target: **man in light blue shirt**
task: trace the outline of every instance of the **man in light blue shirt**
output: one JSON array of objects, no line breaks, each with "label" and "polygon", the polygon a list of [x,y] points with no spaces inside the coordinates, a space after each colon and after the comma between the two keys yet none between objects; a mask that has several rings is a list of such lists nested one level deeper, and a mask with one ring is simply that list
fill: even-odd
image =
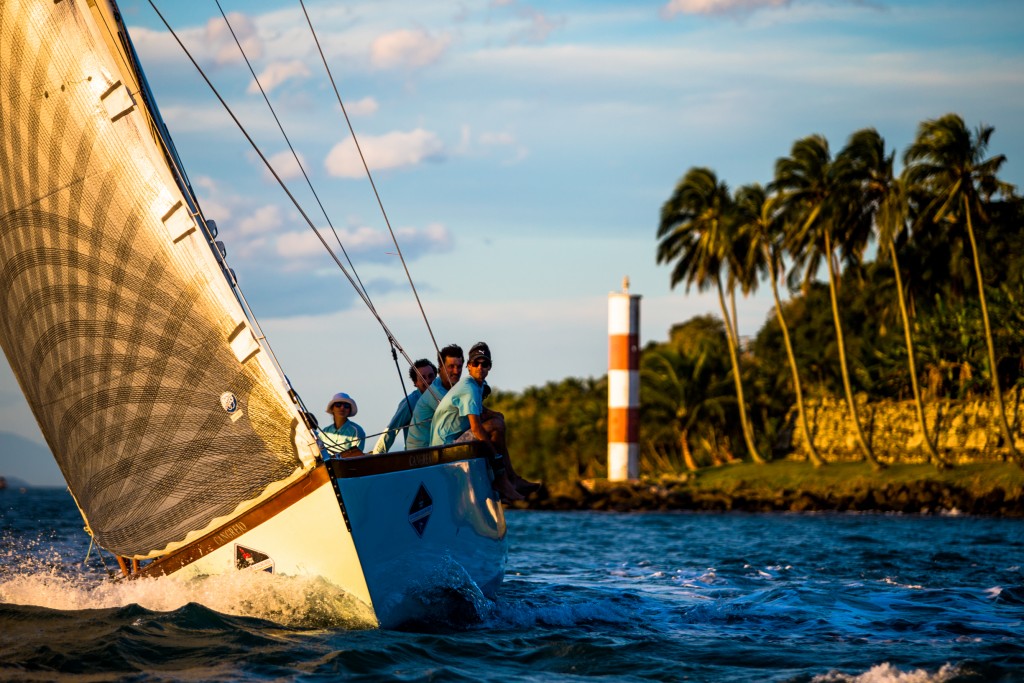
[{"label": "man in light blue shirt", "polygon": [[321,439],[327,451],[327,457],[350,457],[363,454],[363,450],[365,446],[365,433],[362,427],[349,418],[357,413],[357,404],[347,393],[339,392],[332,397],[327,406],[327,413],[332,415],[334,419],[332,424],[321,430]]},{"label": "man in light blue shirt", "polygon": [[416,389],[400,401],[393,416],[388,424],[386,431],[380,436],[372,451],[373,455],[387,453],[391,448],[399,430],[403,431],[405,440],[407,445],[409,438],[409,426],[412,420],[413,412],[422,395],[436,378],[437,370],[433,363],[427,359],[419,359],[409,370],[409,376]]},{"label": "man in light blue shirt", "polygon": [[470,441],[484,442],[491,454],[491,464],[494,476],[493,485],[504,501],[522,500],[525,494],[534,491],[540,486],[516,475],[508,456],[503,415],[483,408],[483,392],[486,378],[492,365],[489,347],[484,342],[479,342],[470,349],[467,376],[460,380],[440,401],[433,418],[431,445],[435,446]]},{"label": "man in light blue shirt", "polygon": [[479,417],[483,411],[483,382],[473,377],[474,373],[472,369],[444,395],[434,412],[430,446],[436,446],[454,443],[457,438],[471,429],[470,416]]},{"label": "man in light blue shirt", "polygon": [[431,435],[431,425],[435,409],[441,399],[453,385],[460,380],[464,363],[464,355],[460,346],[452,344],[441,349],[439,353],[439,374],[432,384],[422,393],[412,413],[412,418],[406,438],[406,449],[423,448],[430,445]]}]

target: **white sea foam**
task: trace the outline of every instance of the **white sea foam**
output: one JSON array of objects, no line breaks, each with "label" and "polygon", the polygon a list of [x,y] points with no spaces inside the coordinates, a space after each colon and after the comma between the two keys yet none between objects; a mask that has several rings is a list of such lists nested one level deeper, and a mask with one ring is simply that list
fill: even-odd
[{"label": "white sea foam", "polygon": [[891,577],[886,576],[881,579],[882,583],[910,590],[923,590],[925,587],[919,584],[908,584],[900,582]]},{"label": "white sea foam", "polygon": [[320,578],[288,577],[261,572],[247,571],[189,580],[167,577],[129,581],[114,581],[93,576],[72,576],[49,572],[12,572],[0,577],[0,602],[41,607],[58,610],[111,609],[134,604],[155,612],[172,612],[190,603],[197,603],[224,614],[265,619],[282,625],[312,628],[366,628],[376,625],[372,613],[363,603]]},{"label": "white sea foam", "polygon": [[936,672],[930,672],[920,669],[909,671],[903,671],[887,662],[875,666],[862,674],[850,674],[834,671],[813,678],[811,683],[941,683],[952,680],[961,675],[961,670],[956,665],[945,664]]}]

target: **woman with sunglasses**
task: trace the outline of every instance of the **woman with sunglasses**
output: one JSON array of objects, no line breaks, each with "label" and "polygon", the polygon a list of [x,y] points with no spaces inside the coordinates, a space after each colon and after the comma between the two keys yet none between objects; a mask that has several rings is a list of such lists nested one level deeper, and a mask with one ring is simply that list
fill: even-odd
[{"label": "woman with sunglasses", "polygon": [[356,414],[358,409],[355,401],[347,393],[339,392],[332,397],[328,404],[326,412],[333,416],[333,423],[321,430],[321,437],[328,453],[332,456],[350,457],[363,454],[363,450],[365,446],[365,433],[362,427],[350,419]]}]

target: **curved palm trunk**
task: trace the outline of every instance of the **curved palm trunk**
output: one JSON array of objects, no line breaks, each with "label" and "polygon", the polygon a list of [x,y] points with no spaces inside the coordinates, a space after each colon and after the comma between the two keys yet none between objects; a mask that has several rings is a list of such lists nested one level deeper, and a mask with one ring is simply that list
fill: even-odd
[{"label": "curved palm trunk", "polygon": [[964,199],[964,206],[968,234],[972,250],[974,264],[989,359],[991,380],[1000,418],[1000,427],[1006,444],[1012,456],[1018,464],[1024,467],[1024,460],[1017,450],[1009,428],[999,382],[997,370],[993,339],[991,331],[977,247],[967,198],[965,194]]},{"label": "curved palm trunk", "polygon": [[737,394],[742,430],[745,442],[753,460],[758,464],[762,464],[766,462],[758,452],[754,444],[752,433],[746,411],[737,347],[737,342],[727,306],[720,277],[716,277],[716,281],[721,309],[724,317],[731,360],[733,368],[734,381]]},{"label": "curved palm trunk", "polygon": [[839,314],[836,287],[836,276],[833,261],[833,253],[830,233],[826,229],[824,236],[826,249],[825,253],[828,269],[830,293],[835,328],[837,335],[837,339],[843,383],[850,414],[854,424],[858,445],[865,458],[869,460],[876,469],[884,467],[877,458],[868,444],[864,435],[850,383],[845,351],[845,343]]},{"label": "curved palm trunk", "polygon": [[766,245],[765,250],[769,266],[772,289],[775,304],[776,316],[780,324],[791,370],[800,421],[811,460],[815,467],[820,467],[825,464],[815,447],[807,419],[800,379],[786,321],[782,312],[782,307],[777,287],[777,274],[775,268],[775,263],[768,247]]},{"label": "curved palm trunk", "polygon": [[730,304],[732,328],[732,334],[738,351],[739,349],[739,343],[738,316],[736,306],[735,287],[731,285],[729,289],[730,297]]},{"label": "curved palm trunk", "polygon": [[685,466],[691,471],[695,471],[699,469],[691,451],[688,441],[688,429],[683,427],[680,431],[680,443]]},{"label": "curved palm trunk", "polygon": [[923,438],[930,461],[939,469],[944,469],[950,466],[939,454],[928,432],[924,408],[918,381],[909,317],[903,290],[902,281],[895,242],[890,240],[889,248],[895,274],[899,305],[904,331],[905,341],[908,354],[908,365],[914,396],[917,415]]}]

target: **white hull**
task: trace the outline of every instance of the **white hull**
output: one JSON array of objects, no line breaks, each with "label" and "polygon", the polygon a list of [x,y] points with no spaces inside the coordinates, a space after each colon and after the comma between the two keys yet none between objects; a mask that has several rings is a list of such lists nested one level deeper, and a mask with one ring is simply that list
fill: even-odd
[{"label": "white hull", "polygon": [[344,592],[347,612],[356,611],[356,621],[388,628],[429,616],[437,592],[471,590],[492,598],[502,580],[507,550],[503,509],[492,489],[485,458],[468,456],[467,446],[445,449],[440,459],[436,448],[331,462],[313,469],[306,478],[253,511],[175,553],[144,567],[139,576],[167,574],[184,579],[242,571],[268,571],[287,576],[320,577]]},{"label": "white hull", "polygon": [[[391,626],[422,617],[433,592],[465,588],[467,578],[486,596],[493,596],[502,581],[506,556],[505,523],[501,504],[492,490],[485,460],[477,458],[432,467],[363,477],[337,479],[347,509],[355,545],[363,565],[363,576],[382,626]],[[418,500],[429,501],[429,508],[416,509]],[[421,524],[422,536],[417,530],[416,523]]]}]

